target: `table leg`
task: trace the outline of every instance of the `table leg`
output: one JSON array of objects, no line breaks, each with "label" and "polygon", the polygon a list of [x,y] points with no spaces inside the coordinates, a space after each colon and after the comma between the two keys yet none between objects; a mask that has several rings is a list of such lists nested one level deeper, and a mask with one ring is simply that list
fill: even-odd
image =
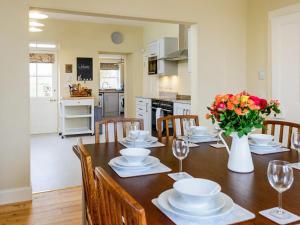
[{"label": "table leg", "polygon": [[86,208],[85,195],[84,188],[82,185],[82,225],[86,225]]}]

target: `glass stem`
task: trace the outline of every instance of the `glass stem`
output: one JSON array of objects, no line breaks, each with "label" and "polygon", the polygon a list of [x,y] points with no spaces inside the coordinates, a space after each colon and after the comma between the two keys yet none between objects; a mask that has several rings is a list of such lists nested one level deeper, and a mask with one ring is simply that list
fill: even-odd
[{"label": "glass stem", "polygon": [[179,163],[179,171],[181,174],[182,170],[182,160],[180,158]]},{"label": "glass stem", "polygon": [[278,212],[279,214],[283,214],[282,201],[282,192],[279,192],[278,197]]}]

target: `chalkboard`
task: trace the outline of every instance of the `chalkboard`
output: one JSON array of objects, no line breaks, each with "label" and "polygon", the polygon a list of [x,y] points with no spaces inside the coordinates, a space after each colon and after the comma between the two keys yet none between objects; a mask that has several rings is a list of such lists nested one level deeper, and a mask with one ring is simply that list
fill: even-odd
[{"label": "chalkboard", "polygon": [[77,57],[77,80],[80,81],[92,81],[93,79],[93,59],[91,58],[85,58]]}]

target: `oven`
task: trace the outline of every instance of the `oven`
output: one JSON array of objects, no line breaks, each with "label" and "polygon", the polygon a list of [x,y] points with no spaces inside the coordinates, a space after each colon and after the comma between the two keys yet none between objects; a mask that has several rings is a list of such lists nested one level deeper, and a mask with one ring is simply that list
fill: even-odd
[{"label": "oven", "polygon": [[[157,124],[156,122],[158,117],[157,116],[157,109],[160,108],[161,113],[159,117],[164,117],[169,115],[173,115],[173,103],[172,101],[160,100],[153,99],[152,102],[152,134],[153,136],[157,136]],[[169,124],[170,132],[171,136],[173,131],[172,124]],[[165,125],[163,125],[163,136],[165,133]]]},{"label": "oven", "polygon": [[153,55],[155,56],[149,56],[148,59],[148,75],[155,75],[157,74],[158,66],[158,61],[157,56]]}]

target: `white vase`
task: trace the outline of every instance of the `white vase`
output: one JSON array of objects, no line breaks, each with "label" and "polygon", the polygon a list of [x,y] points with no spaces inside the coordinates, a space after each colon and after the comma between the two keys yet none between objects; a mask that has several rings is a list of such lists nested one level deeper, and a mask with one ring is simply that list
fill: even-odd
[{"label": "white vase", "polygon": [[248,173],[253,171],[254,169],[252,158],[249,146],[248,140],[248,136],[245,135],[241,137],[239,137],[237,133],[234,133],[230,136],[232,136],[232,142],[230,150],[229,150],[228,146],[224,140],[225,139],[221,138],[225,145],[229,154],[228,167],[229,170],[240,173]]}]

